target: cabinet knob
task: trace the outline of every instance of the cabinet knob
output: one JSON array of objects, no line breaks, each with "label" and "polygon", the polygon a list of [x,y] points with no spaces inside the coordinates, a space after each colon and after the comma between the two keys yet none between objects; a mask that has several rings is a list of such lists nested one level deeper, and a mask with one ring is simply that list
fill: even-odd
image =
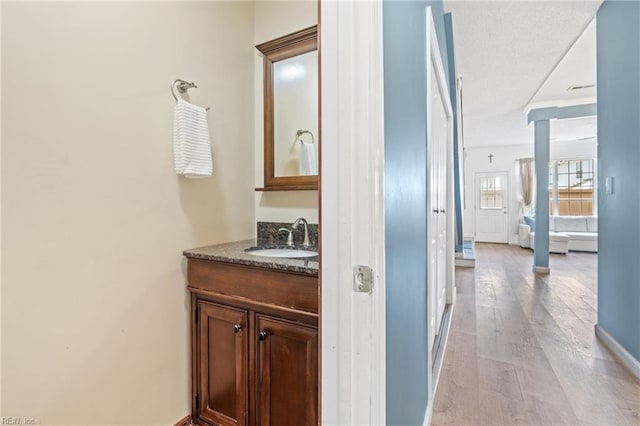
[{"label": "cabinet knob", "polygon": [[446,210],[442,209],[441,208],[440,213],[445,213],[445,211]]},{"label": "cabinet knob", "polygon": [[433,213],[438,213],[439,212],[438,209],[433,209]]},{"label": "cabinet knob", "polygon": [[258,333],[258,340],[262,341],[266,340],[267,336],[267,332],[263,331],[262,331]]},{"label": "cabinet knob", "polygon": [[234,324],[233,329],[235,333],[239,333],[240,332],[242,328],[241,324]]}]

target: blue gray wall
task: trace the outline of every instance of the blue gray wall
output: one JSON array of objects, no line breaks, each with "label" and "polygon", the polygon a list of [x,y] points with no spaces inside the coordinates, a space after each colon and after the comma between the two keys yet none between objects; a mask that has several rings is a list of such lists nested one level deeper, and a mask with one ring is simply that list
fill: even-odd
[{"label": "blue gray wall", "polygon": [[426,166],[427,162],[426,137],[426,61],[425,56],[426,8],[431,5],[444,66],[448,76],[446,40],[442,1],[397,1],[385,0],[383,6],[385,129],[386,288],[387,308],[386,392],[387,396],[387,425],[421,425],[427,405],[427,276],[427,205]]},{"label": "blue gray wall", "polygon": [[[605,1],[598,12],[597,17],[598,172],[599,255],[598,264],[598,324],[613,336],[627,351],[640,361],[640,27],[640,1]],[[604,185],[606,177],[614,177],[614,194],[606,194]]]}]

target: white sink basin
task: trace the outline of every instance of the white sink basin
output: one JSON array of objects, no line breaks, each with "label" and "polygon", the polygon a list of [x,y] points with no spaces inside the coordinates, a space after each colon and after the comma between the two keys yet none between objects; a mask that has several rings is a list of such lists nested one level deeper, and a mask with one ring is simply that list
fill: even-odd
[{"label": "white sink basin", "polygon": [[319,254],[317,252],[313,251],[297,249],[292,249],[273,248],[269,249],[263,249],[249,250],[246,252],[252,255],[266,257],[289,258],[304,258],[317,256]]}]

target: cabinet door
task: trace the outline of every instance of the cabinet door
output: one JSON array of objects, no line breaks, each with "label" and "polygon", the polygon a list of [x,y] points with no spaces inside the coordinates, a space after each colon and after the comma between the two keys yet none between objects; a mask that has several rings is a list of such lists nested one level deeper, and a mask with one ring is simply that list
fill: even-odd
[{"label": "cabinet door", "polygon": [[257,423],[261,425],[284,426],[317,425],[318,383],[318,329],[260,315],[257,315],[257,348],[258,352],[257,367]]},{"label": "cabinet door", "polygon": [[247,312],[243,310],[205,302],[199,301],[196,307],[199,311],[197,343],[198,369],[197,376],[198,384],[197,409],[200,419],[215,425],[246,425],[248,401],[247,384],[248,351],[247,316]]}]

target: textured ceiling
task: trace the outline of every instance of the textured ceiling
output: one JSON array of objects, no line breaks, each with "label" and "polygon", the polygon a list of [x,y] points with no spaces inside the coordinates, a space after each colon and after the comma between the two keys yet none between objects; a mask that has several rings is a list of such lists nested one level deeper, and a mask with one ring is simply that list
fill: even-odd
[{"label": "textured ceiling", "polygon": [[[470,1],[444,0],[445,10],[452,13],[453,21],[457,74],[462,77],[464,143],[466,147],[533,143],[533,128],[527,125],[524,110],[530,102],[557,101],[568,100],[577,93],[567,93],[564,81],[552,82],[562,65],[561,60],[573,45],[595,50],[595,45],[588,46],[589,37],[582,43],[578,39],[592,20],[602,1],[488,1]],[[580,53],[561,70],[566,76],[581,73],[580,69],[593,67],[593,79],[595,75],[595,53]],[[577,85],[587,83],[591,76],[587,75],[571,83]],[[571,139],[570,124],[560,139]],[[584,132],[579,132],[574,139],[585,138]],[[592,56],[593,63],[581,64]],[[552,130],[565,126],[552,126]]]},{"label": "textured ceiling", "polygon": [[560,106],[580,101],[591,102],[596,102],[596,86],[572,90],[567,90],[571,86],[584,86],[595,85],[596,81],[596,29],[595,20],[593,20],[553,71],[550,76],[540,88],[531,101],[530,108],[554,105]]}]

